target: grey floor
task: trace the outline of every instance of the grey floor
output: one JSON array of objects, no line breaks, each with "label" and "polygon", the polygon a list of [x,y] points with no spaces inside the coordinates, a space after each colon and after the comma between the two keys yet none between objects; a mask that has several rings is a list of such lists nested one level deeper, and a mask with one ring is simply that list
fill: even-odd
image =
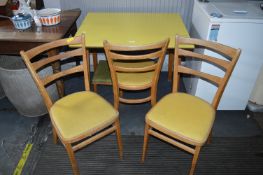
[{"label": "grey floor", "polygon": [[[51,128],[49,122],[48,115],[31,118],[25,117],[19,114],[8,100],[7,98],[0,99],[0,140],[1,144],[0,151],[0,175],[7,175],[12,174],[20,158],[24,148],[27,143],[37,143],[34,148],[36,153],[38,149],[46,140],[48,134],[50,134]],[[212,134],[215,137],[247,137],[251,136],[262,135],[262,130],[260,127],[260,123],[262,124],[263,114],[258,114],[255,121],[255,117],[247,118],[245,111],[218,111]],[[145,115],[150,108],[150,103],[145,104],[135,105],[129,105],[121,104],[119,109],[120,113],[121,127],[123,135],[143,135],[144,123],[144,119]],[[167,73],[162,73],[158,89],[158,99],[170,92],[171,87],[171,83],[167,81]],[[66,93],[83,89],[83,87],[78,85],[82,83],[80,78],[75,78],[72,80],[66,81]],[[112,103],[112,90],[110,86],[100,86],[98,93]],[[26,165],[25,169],[31,169],[33,165]],[[31,155],[31,160],[33,156],[36,161],[37,159],[37,153],[36,156]],[[38,134],[43,133],[45,134]]]}]

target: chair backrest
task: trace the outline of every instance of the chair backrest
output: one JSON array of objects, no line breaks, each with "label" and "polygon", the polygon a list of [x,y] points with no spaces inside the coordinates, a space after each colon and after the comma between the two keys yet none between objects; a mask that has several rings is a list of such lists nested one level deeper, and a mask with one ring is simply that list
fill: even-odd
[{"label": "chair backrest", "polygon": [[[47,91],[46,87],[53,83],[57,80],[69,75],[74,74],[79,72],[83,72],[84,78],[85,90],[90,91],[89,80],[89,61],[87,57],[87,54],[85,46],[85,37],[83,33],[82,35],[77,37],[58,40],[38,46],[27,51],[21,51],[20,53],[40,92],[43,98],[48,110],[48,112],[53,104],[53,102]],[[62,71],[48,75],[42,76],[39,75],[39,71],[47,67],[51,66],[57,62],[62,61],[69,60],[77,56],[82,57],[83,64],[78,65]],[[68,46],[71,45],[78,45],[78,47],[69,51],[64,51],[64,46]]]},{"label": "chair backrest", "polygon": [[[114,95],[119,93],[119,88],[129,90],[140,90],[150,88],[156,90],[159,76],[169,42],[169,39],[166,39],[160,42],[152,44],[140,46],[132,46],[116,45],[112,44],[107,41],[104,41],[104,47],[106,55],[110,69],[113,87],[114,91]],[[124,86],[119,84],[117,74],[120,73],[143,73],[146,72],[155,72],[150,83],[143,86],[139,87]],[[144,100],[132,101],[131,99],[130,103],[140,103],[148,100]],[[121,99],[120,100],[129,104],[129,100]],[[151,62],[151,64],[139,64],[143,62]],[[129,65],[125,64],[120,63],[129,63]]]},{"label": "chair backrest", "polygon": [[[178,90],[180,74],[186,74],[198,77],[203,79],[210,83],[217,85],[217,89],[212,101],[212,105],[216,110],[227,83],[240,55],[241,51],[240,49],[235,49],[231,47],[214,42],[198,39],[191,38],[187,38],[176,36],[176,42],[175,51],[174,71],[173,88],[173,92],[177,92]],[[204,61],[211,64],[224,71],[224,76],[219,76],[211,74],[190,68],[183,65],[181,59],[184,58],[191,58],[191,59]],[[194,45],[196,51],[196,48],[207,49],[221,56],[223,58],[219,58],[212,56],[201,54],[193,51],[182,49],[181,50],[180,45],[189,45]]]}]

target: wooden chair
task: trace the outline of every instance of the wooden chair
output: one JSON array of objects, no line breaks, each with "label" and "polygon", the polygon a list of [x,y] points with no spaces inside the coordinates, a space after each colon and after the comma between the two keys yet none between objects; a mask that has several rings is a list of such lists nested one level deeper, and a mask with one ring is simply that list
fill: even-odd
[{"label": "wooden chair", "polygon": [[[149,135],[154,136],[186,151],[193,154],[193,158],[191,168],[189,174],[193,175],[201,147],[206,142],[208,137],[209,137],[214,120],[216,111],[221,97],[227,83],[240,54],[240,49],[236,49],[214,42],[197,39],[185,38],[177,36],[176,41],[174,61],[173,89],[172,92],[164,97],[147,113],[146,118],[144,141],[142,157],[142,162],[144,162],[146,154]],[[198,97],[185,93],[178,92],[179,79],[181,74],[187,74],[192,76],[196,76],[216,85],[217,85],[217,90],[211,104]],[[181,57],[201,60],[212,64],[223,69],[225,73],[223,77],[220,77],[186,67],[181,64]],[[201,47],[218,53],[228,59],[221,59],[187,50],[180,49],[179,45],[187,44],[194,45],[196,48]]]},{"label": "wooden chair", "polygon": [[[128,103],[142,103],[150,101],[153,106],[156,102],[157,84],[158,84],[159,76],[164,59],[167,48],[169,42],[169,38],[165,40],[157,43],[141,46],[126,46],[116,45],[112,44],[107,41],[104,41],[104,47],[110,70],[110,73],[112,81],[114,97],[114,106],[117,110],[119,106],[119,102]],[[124,98],[122,93],[124,90],[133,91],[138,91],[146,89],[150,89],[150,95],[144,98]]]},{"label": "wooden chair", "polygon": [[[116,132],[117,140],[119,148],[119,155],[122,159],[122,144],[120,132],[120,127],[118,115],[118,111],[115,110],[111,104],[95,93],[90,91],[89,78],[89,60],[87,57],[85,46],[85,39],[84,35],[73,38],[63,39],[41,45],[25,52],[24,50],[20,52],[43,98],[50,115],[51,120],[53,127],[53,138],[55,143],[57,143],[57,134],[66,149],[72,166],[73,172],[75,175],[79,174],[79,170],[74,153],[78,150],[91,143],[111,133]],[[74,73],[84,73],[84,79],[85,91],[77,92],[71,94],[63,97],[55,102],[53,102],[45,88],[55,81],[69,75],[75,74]],[[75,66],[66,70],[43,77],[37,73],[38,71],[58,61],[67,59],[68,60],[73,58],[76,56],[82,57],[83,64]],[[69,45],[74,45],[76,44],[81,47],[69,51],[61,52],[55,52],[58,54],[35,61],[33,58],[52,49],[58,49],[61,47]]]}]

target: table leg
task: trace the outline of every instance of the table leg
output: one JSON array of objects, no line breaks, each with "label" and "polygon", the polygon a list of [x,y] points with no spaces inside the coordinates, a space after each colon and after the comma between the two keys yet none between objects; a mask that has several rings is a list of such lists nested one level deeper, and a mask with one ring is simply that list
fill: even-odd
[{"label": "table leg", "polygon": [[173,52],[169,52],[168,68],[168,81],[172,81],[173,67],[174,57],[174,53]]},{"label": "table leg", "polygon": [[[58,94],[60,98],[64,96],[64,84],[62,80],[58,80],[56,81],[56,85],[58,93]],[[57,61],[51,64],[52,66],[53,72],[56,73],[61,71],[60,61]],[[56,50],[50,50],[48,53],[48,55],[49,57],[57,54],[58,51]]]},{"label": "table leg", "polygon": [[97,67],[98,62],[97,57],[97,52],[93,52],[92,55],[93,59],[93,63],[94,73]]},{"label": "table leg", "polygon": [[[93,52],[92,54],[93,60],[93,68],[95,74],[95,70],[97,69],[98,60],[97,59],[97,52]],[[97,92],[97,85],[95,84],[93,84],[94,92]]]},{"label": "table leg", "polygon": [[72,27],[70,33],[73,37],[76,33],[77,31],[77,26],[76,22],[75,22]]}]

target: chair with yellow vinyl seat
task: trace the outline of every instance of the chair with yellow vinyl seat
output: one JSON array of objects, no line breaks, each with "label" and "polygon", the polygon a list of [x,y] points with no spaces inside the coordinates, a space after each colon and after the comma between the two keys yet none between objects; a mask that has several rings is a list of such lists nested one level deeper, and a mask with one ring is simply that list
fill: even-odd
[{"label": "chair with yellow vinyl seat", "polygon": [[[104,48],[110,70],[110,73],[112,81],[114,97],[114,106],[117,110],[120,102],[132,104],[137,103],[142,103],[151,101],[151,104],[154,105],[156,101],[157,86],[161,69],[169,41],[168,39],[155,43],[142,46],[132,46],[116,45],[104,40]],[[134,91],[147,90],[148,88],[150,91],[150,95],[146,97],[142,98],[124,98],[125,91]]]},{"label": "chair with yellow vinyl seat", "polygon": [[[236,49],[214,42],[190,38],[185,38],[177,36],[176,41],[174,60],[173,88],[172,92],[161,99],[146,115],[146,119],[143,148],[142,163],[145,160],[149,135],[154,136],[186,151],[193,154],[192,164],[189,173],[190,175],[194,174],[194,172],[201,147],[207,140],[210,135],[218,105],[223,92],[240,54],[240,49]],[[186,93],[178,92],[179,80],[181,74],[187,74],[193,77],[199,77],[217,86],[217,90],[211,103],[207,102],[200,98]],[[180,62],[182,58],[187,59],[204,61],[222,69],[225,74],[221,77],[197,70],[187,67]],[[198,53],[197,53],[199,47],[215,52],[222,56],[219,58]],[[189,45],[195,45],[194,51],[185,50],[179,48],[179,45]]]},{"label": "chair with yellow vinyl seat", "polygon": [[[53,128],[53,138],[55,143],[57,143],[57,136],[58,136],[65,148],[69,156],[74,175],[80,174],[74,152],[95,141],[111,133],[115,132],[117,137],[117,141],[119,148],[119,155],[122,159],[122,144],[120,132],[120,126],[119,122],[118,111],[114,109],[112,105],[96,93],[90,91],[89,78],[89,63],[87,57],[87,52],[85,46],[85,35],[72,38],[58,40],[50,43],[44,44],[29,50],[20,52],[43,98],[49,113]],[[57,101],[53,102],[46,90],[47,87],[55,81],[76,73],[84,73],[84,80],[85,90],[83,91],[73,93],[63,97]],[[65,59],[74,61],[74,57],[80,58],[81,56],[83,63],[62,71],[45,76],[40,76],[39,71],[43,68]],[[81,47],[68,51],[58,52],[61,47],[76,44]],[[55,49],[57,54],[43,58],[42,54]]]}]

